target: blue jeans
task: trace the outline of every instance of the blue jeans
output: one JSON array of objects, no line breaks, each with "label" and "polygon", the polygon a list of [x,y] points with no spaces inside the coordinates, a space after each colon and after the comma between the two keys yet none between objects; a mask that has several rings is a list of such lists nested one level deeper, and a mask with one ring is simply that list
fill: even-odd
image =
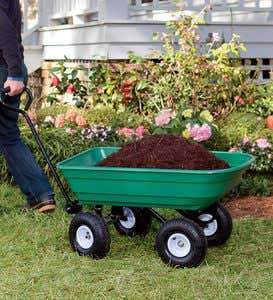
[{"label": "blue jeans", "polygon": [[[33,205],[39,202],[46,197],[54,194],[53,190],[46,176],[33,157],[28,147],[24,144],[20,138],[20,132],[17,125],[18,113],[13,112],[0,107],[0,149],[7,163],[9,170],[15,181],[19,186],[21,190],[26,196],[29,204]],[[7,77],[7,69],[3,66],[0,65],[0,89],[2,89]],[[20,96],[15,96],[13,97],[8,97],[7,102],[9,105],[19,108]],[[27,71],[24,65],[24,71],[25,81],[27,81]]]}]

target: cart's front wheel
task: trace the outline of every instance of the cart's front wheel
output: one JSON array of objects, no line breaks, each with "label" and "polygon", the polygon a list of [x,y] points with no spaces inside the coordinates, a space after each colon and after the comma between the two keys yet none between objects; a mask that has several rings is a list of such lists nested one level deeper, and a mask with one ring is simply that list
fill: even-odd
[{"label": "cart's front wheel", "polygon": [[125,235],[132,236],[137,235],[141,235],[145,236],[148,233],[151,226],[152,218],[148,210],[144,208],[126,207],[113,207],[111,212],[115,217],[116,215],[117,219],[114,225],[116,229],[120,234]]},{"label": "cart's front wheel", "polygon": [[98,259],[102,258],[106,256],[110,249],[110,237],[107,225],[102,218],[86,212],[79,213],[72,219],[69,230],[69,235],[70,241],[72,248],[76,251],[81,255],[88,255]]},{"label": "cart's front wheel", "polygon": [[232,231],[232,219],[227,209],[220,203],[217,203],[212,206],[204,210],[197,214],[195,212],[191,213],[193,220],[197,217],[203,228],[205,236],[206,236],[209,246],[216,246],[224,244],[230,236]]},{"label": "cart's front wheel", "polygon": [[165,222],[159,230],[156,239],[156,248],[160,257],[164,262],[173,266],[182,267],[195,267],[201,264],[205,256],[207,247],[207,242],[204,234],[201,228],[195,223],[187,219],[177,218]]}]

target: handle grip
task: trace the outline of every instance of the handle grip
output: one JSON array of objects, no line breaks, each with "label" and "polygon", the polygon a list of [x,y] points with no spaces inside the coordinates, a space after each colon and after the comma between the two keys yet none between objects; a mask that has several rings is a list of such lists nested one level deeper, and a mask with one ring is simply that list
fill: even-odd
[{"label": "handle grip", "polygon": [[[23,91],[20,95],[21,98],[21,95],[25,92],[26,92],[28,99],[26,104],[24,110],[27,111],[31,105],[33,101],[33,97],[32,93],[30,89],[25,87]],[[6,97],[6,94],[10,92],[10,87],[6,87],[5,89],[4,87],[0,93],[1,102],[4,102]]]},{"label": "handle grip", "polygon": [[10,87],[6,87],[5,89],[4,87],[1,93],[3,94],[6,94],[10,92]]}]

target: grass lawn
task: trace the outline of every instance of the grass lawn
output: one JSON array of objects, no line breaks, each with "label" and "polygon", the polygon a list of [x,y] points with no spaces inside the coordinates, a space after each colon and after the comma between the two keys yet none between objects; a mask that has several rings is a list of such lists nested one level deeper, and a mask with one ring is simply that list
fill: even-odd
[{"label": "grass lawn", "polygon": [[113,227],[110,228],[112,241],[111,249],[106,259],[96,261],[86,257],[80,257],[71,251],[67,233],[72,216],[66,214],[61,196],[58,197],[59,206],[57,211],[50,215],[41,215],[35,212],[24,214],[19,212],[19,205],[25,202],[18,189],[7,185],[0,185],[0,299],[119,299],[273,299],[273,220],[259,220],[247,219],[234,221],[234,232],[226,245],[209,249],[205,261],[200,267],[192,269],[174,269],[163,264],[154,249],[154,242],[156,231],[160,225],[154,221],[151,232],[144,238],[137,237],[129,238],[119,236]]}]

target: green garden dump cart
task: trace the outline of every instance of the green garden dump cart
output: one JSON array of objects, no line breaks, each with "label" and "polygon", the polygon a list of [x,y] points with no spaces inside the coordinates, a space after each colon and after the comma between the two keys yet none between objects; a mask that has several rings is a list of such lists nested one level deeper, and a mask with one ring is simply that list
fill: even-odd
[{"label": "green garden dump cart", "polygon": [[[81,255],[87,255],[98,259],[106,256],[110,249],[110,237],[107,224],[113,223],[117,231],[121,234],[130,236],[139,235],[145,236],[149,231],[153,218],[161,222],[162,224],[156,235],[156,250],[163,261],[170,265],[180,267],[194,267],[200,265],[204,259],[208,245],[214,246],[224,244],[231,235],[232,227],[232,219],[228,211],[219,201],[230,190],[240,183],[243,174],[254,159],[250,154],[236,152],[212,152],[219,158],[227,162],[231,168],[219,170],[199,170],[163,169],[97,167],[97,163],[112,153],[118,151],[118,147],[99,147],[91,149],[67,159],[57,164],[63,175],[77,198],[75,201],[71,199],[51,162],[41,141],[26,111],[32,101],[32,94],[27,90],[29,99],[24,110],[12,107],[5,103],[5,96],[8,90],[6,89],[1,92],[0,105],[8,109],[21,113],[26,120],[41,151],[67,203],[67,212],[75,215],[71,222],[69,230],[69,237],[72,248]],[[173,209],[177,211],[178,217],[166,220],[156,209]],[[82,212],[83,205],[93,206],[92,212]],[[110,212],[103,214],[103,206],[111,206]]]}]

